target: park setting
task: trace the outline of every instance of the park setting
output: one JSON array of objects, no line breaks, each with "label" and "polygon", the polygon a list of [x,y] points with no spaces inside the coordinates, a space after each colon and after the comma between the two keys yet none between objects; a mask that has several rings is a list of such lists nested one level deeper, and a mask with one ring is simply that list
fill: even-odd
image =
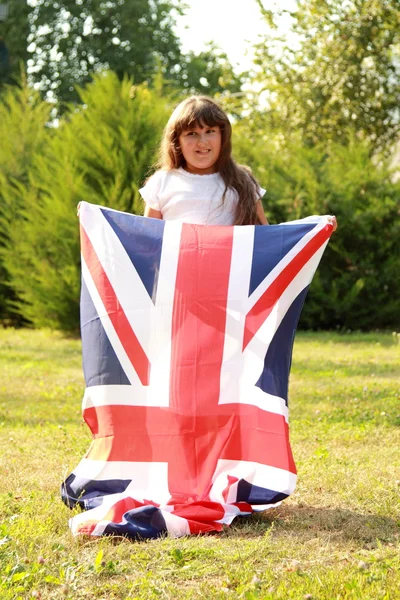
[{"label": "park setting", "polygon": [[[0,600],[62,599],[242,598],[246,600],[389,600],[400,598],[400,90],[400,6],[387,0],[297,0],[269,3],[262,0],[213,2],[65,0],[55,2],[17,0],[0,4],[0,515]],[[297,484],[280,503],[245,517],[245,509],[219,531],[198,528],[199,535],[138,535],[72,535],[73,525],[82,513],[79,503],[66,506],[64,485],[94,442],[82,400],[88,380],[87,357],[95,353],[80,329],[81,278],[87,255],[81,259],[78,212],[80,203],[112,209],[118,220],[123,212],[141,217],[148,208],[143,190],[160,161],[158,150],[174,107],[192,95],[210,96],[232,123],[232,155],[237,164],[247,166],[266,193],[259,202],[270,226],[299,221],[318,215],[335,215],[338,224],[313,275],[299,296],[301,313],[294,342],[289,334],[285,363],[290,371],[288,398],[290,445],[297,471]],[[213,177],[216,169],[194,155],[194,170],[183,152],[190,177]],[[163,219],[159,204],[150,204],[155,212],[146,215]]]}]

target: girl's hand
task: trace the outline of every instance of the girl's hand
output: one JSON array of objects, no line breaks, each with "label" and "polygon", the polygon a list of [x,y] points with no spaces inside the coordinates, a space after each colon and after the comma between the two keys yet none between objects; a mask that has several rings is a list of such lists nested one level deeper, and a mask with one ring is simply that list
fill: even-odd
[{"label": "girl's hand", "polygon": [[336,231],[337,227],[337,221],[335,216],[331,216],[333,217],[329,217],[328,220],[333,226],[333,232]]},{"label": "girl's hand", "polygon": [[162,219],[162,214],[161,212],[146,205],[145,208],[144,212],[144,216],[147,217],[159,219]]}]

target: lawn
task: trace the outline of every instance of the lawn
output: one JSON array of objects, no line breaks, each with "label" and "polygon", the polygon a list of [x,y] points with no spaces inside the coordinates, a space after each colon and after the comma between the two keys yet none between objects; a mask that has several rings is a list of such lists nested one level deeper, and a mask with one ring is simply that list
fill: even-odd
[{"label": "lawn", "polygon": [[84,387],[79,340],[65,339],[57,332],[0,330],[0,600],[36,598],[49,599],[150,599],[185,598],[268,600],[400,599],[400,334],[363,334],[299,333],[296,340],[290,386],[290,412],[291,442],[300,478],[295,493],[279,507],[254,517],[237,520],[220,534],[188,538],[133,542],[122,539],[73,539],[68,528],[69,509],[60,501],[59,485],[81,459],[90,442],[90,434],[81,419],[80,405]]}]

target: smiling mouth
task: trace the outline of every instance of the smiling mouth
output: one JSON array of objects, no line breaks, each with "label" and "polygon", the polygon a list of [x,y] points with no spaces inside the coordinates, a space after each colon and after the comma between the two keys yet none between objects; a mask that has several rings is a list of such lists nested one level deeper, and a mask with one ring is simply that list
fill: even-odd
[{"label": "smiling mouth", "polygon": [[201,154],[207,154],[212,150],[197,150],[196,153]]}]

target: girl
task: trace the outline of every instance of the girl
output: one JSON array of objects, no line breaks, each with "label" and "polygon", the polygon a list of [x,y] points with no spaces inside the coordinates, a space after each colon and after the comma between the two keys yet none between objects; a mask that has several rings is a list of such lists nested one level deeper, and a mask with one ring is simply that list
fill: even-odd
[{"label": "girl", "polygon": [[179,104],[172,114],[165,129],[161,144],[157,171],[150,177],[140,192],[146,204],[144,216],[168,220],[179,220],[187,223],[215,225],[232,225],[267,224],[261,200],[265,192],[259,185],[249,169],[236,163],[231,156],[231,125],[226,114],[212,99],[205,96],[192,96]]}]

